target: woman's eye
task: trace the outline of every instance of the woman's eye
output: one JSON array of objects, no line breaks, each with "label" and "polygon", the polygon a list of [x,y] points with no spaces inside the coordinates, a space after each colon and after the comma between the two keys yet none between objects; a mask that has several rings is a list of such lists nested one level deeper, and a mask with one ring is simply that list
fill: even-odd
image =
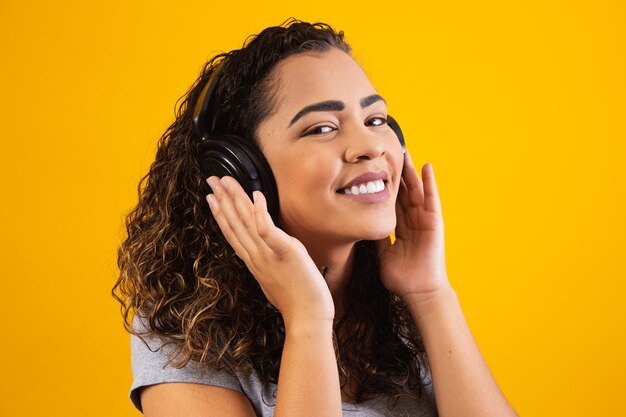
[{"label": "woman's eye", "polygon": [[384,117],[374,117],[370,119],[366,122],[366,123],[371,126],[379,126],[383,125],[387,123],[387,119]]},{"label": "woman's eye", "polygon": [[324,134],[329,133],[335,130],[332,126],[324,125],[320,125],[322,126],[317,126],[306,131],[303,135],[303,136],[314,135]]}]

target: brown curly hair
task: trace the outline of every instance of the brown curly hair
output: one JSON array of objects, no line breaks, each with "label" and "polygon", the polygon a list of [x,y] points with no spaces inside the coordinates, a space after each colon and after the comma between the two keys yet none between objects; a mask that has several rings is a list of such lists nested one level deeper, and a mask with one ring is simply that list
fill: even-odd
[{"label": "brown curly hair", "polygon": [[[202,67],[200,75],[177,106],[175,120],[160,138],[155,160],[138,185],[138,205],[128,213],[125,221],[127,236],[118,250],[119,277],[111,292],[120,303],[125,329],[145,341],[144,336],[159,335],[170,339],[177,349],[167,362],[180,369],[191,360],[219,370],[229,368],[247,375],[253,367],[267,383],[277,383],[285,332],[281,314],[266,298],[257,282],[224,238],[211,213],[205,198],[209,191],[197,159],[197,141],[192,122],[194,107],[203,88],[218,66],[223,65],[219,83],[212,98],[214,133],[231,133],[255,140],[256,127],[272,112],[274,104],[272,71],[277,63],[289,56],[305,53],[322,53],[334,47],[351,54],[342,31],[336,32],[325,23],[310,24],[291,18],[279,26],[267,28],[257,35],[248,38],[241,49],[216,55]],[[401,395],[423,394],[421,372],[428,373],[428,366],[423,343],[404,303],[384,288],[379,278],[379,264],[374,242],[361,240],[357,244],[352,275],[346,292],[345,313],[335,324],[335,345],[342,388],[350,376],[356,383],[356,402],[385,393],[396,399]],[[144,318],[149,326],[145,332],[132,325],[134,315]]]}]

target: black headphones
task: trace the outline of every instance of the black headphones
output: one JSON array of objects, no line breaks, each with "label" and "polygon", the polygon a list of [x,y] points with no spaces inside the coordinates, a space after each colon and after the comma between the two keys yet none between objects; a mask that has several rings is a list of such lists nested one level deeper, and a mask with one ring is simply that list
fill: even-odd
[{"label": "black headphones", "polygon": [[[219,79],[224,64],[221,63],[209,80],[200,95],[194,111],[193,122],[196,133],[201,140],[198,145],[199,163],[205,180],[211,176],[223,177],[230,176],[236,179],[251,199],[253,191],[261,191],[267,199],[268,211],[272,218],[274,224],[278,225],[279,205],[278,192],[274,176],[266,159],[254,140],[243,138],[237,135],[227,134],[217,136],[212,134],[215,121],[210,112],[211,99]],[[396,134],[402,146],[404,154],[406,150],[403,134],[397,122],[388,114],[387,122]]]}]

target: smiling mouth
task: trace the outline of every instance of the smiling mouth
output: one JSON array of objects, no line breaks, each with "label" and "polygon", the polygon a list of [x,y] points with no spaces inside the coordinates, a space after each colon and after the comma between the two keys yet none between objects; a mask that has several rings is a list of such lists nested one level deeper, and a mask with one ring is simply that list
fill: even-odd
[{"label": "smiling mouth", "polygon": [[381,180],[371,181],[359,184],[354,185],[350,187],[337,190],[337,193],[351,195],[371,194],[375,194],[385,190],[387,186],[387,180]]}]

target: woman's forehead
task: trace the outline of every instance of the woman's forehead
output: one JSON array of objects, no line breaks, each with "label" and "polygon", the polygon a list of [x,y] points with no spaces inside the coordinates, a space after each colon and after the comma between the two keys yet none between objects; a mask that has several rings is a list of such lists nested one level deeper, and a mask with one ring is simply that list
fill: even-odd
[{"label": "woman's forehead", "polygon": [[286,59],[278,65],[274,80],[275,84],[277,111],[282,107],[302,106],[316,102],[331,100],[339,100],[357,103],[362,97],[376,93],[375,89],[359,64],[349,55],[343,51],[333,48],[327,52],[299,54]]}]

